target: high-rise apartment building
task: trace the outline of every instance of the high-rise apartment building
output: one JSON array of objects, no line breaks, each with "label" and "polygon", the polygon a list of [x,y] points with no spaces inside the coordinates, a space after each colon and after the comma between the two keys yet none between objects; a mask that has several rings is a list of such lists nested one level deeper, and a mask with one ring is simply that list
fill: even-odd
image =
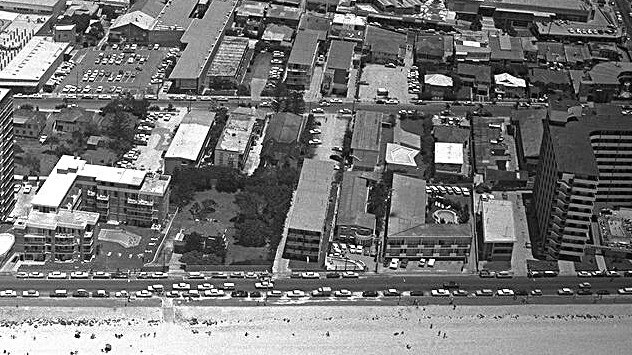
[{"label": "high-rise apartment building", "polygon": [[4,220],[10,213],[15,203],[13,186],[14,168],[14,155],[13,116],[13,102],[10,90],[6,89],[0,89],[0,219]]},{"label": "high-rise apartment building", "polygon": [[601,208],[610,207],[632,206],[632,123],[628,119],[601,117],[591,117],[572,121],[562,125],[549,122],[545,124],[540,157],[534,189],[534,208],[536,216],[539,236],[538,249],[552,259],[580,260],[583,256],[585,245],[590,239],[591,216]]}]

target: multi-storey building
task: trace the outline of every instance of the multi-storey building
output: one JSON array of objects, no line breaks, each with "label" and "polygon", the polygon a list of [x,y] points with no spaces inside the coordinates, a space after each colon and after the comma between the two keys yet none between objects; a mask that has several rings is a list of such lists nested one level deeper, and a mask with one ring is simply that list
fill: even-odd
[{"label": "multi-storey building", "polygon": [[214,165],[231,167],[237,169],[243,169],[247,160],[253,139],[253,132],[255,127],[256,119],[255,112],[252,112],[247,109],[239,108],[231,113],[220,138],[218,141],[214,151]]},{"label": "multi-storey building", "polygon": [[47,179],[32,201],[33,209],[45,213],[56,213],[63,210],[70,211],[79,210],[99,213],[100,220],[107,221],[112,220],[136,226],[147,226],[162,223],[168,211],[170,191],[170,176],[135,170],[89,164],[84,160],[71,156],[62,156]]},{"label": "multi-storey building", "polygon": [[5,89],[0,89],[0,219],[4,220],[10,213],[15,203],[13,187],[14,163],[14,155],[13,116],[13,101],[9,90]]},{"label": "multi-storey building", "polygon": [[305,158],[302,168],[291,211],[288,216],[288,229],[284,252],[285,258],[310,262],[324,262],[324,253],[326,249],[328,238],[325,234],[325,229],[332,179],[332,168],[330,162]]},{"label": "multi-storey building", "polygon": [[93,257],[95,248],[95,240],[98,234],[97,224],[99,217],[98,213],[91,212],[62,210],[48,213],[32,210],[27,217],[18,218],[14,225],[14,231],[16,235],[16,251],[20,253],[22,260],[47,261],[47,259],[59,261],[76,260],[89,260]]},{"label": "multi-storey building", "polygon": [[564,125],[556,125],[550,122],[545,124],[539,164],[534,188],[535,210],[539,232],[539,250],[552,258],[580,260],[584,254],[584,246],[590,239],[591,217],[595,211],[605,207],[613,207],[632,206],[632,139],[632,123],[623,118],[591,117],[569,122]]},{"label": "multi-storey building", "polygon": [[315,67],[319,36],[317,32],[309,31],[299,31],[295,39],[288,61],[287,70],[285,80],[286,84],[292,88],[303,89],[309,88],[314,67]]},{"label": "multi-storey building", "polygon": [[418,179],[404,175],[394,174],[392,188],[391,207],[387,227],[387,236],[385,248],[386,256],[392,258],[418,259],[423,258],[434,258],[448,260],[466,260],[471,246],[471,226],[467,224],[448,224],[426,223],[426,204],[427,200],[425,180]]}]

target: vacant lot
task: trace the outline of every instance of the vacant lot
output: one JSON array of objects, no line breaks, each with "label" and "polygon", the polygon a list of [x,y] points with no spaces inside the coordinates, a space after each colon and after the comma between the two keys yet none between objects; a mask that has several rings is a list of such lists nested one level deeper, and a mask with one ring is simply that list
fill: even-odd
[{"label": "vacant lot", "polygon": [[409,97],[407,79],[407,69],[403,67],[399,66],[395,68],[388,68],[382,65],[373,64],[369,64],[362,70],[361,81],[368,82],[368,85],[359,85],[359,98],[363,101],[372,101],[377,97],[377,88],[386,88],[389,92],[389,97],[398,99],[403,104],[409,103]]},{"label": "vacant lot", "polygon": [[227,253],[226,264],[243,261],[250,260],[261,260],[264,262],[267,255],[267,248],[244,247],[234,244],[234,225],[231,220],[238,215],[239,209],[235,202],[235,194],[217,192],[216,190],[209,190],[196,193],[194,201],[189,204],[180,210],[174,221],[169,235],[176,235],[182,228],[186,234],[194,232],[197,232],[203,235],[221,235],[225,233],[227,241]]}]

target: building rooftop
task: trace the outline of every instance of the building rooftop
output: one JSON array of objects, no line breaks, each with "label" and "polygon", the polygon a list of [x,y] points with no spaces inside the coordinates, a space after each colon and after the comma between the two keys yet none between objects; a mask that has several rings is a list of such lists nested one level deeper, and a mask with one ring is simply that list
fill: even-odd
[{"label": "building rooftop", "polygon": [[13,234],[7,233],[0,233],[0,257],[4,256],[10,251],[13,246],[15,242],[15,237]]},{"label": "building rooftop", "polygon": [[272,24],[268,24],[262,35],[262,41],[285,42],[291,42],[292,38],[294,34],[294,30],[290,27],[282,25]]},{"label": "building rooftop", "polygon": [[482,201],[483,236],[484,243],[513,243],[516,241],[515,228],[513,213],[513,204],[511,201],[503,200]]},{"label": "building rooftop", "polygon": [[69,46],[69,43],[48,41],[45,37],[40,37],[36,36],[31,39],[8,64],[0,72],[0,81],[4,87],[15,82],[32,82],[35,86],[53,64],[55,60],[62,56]]},{"label": "building rooftop", "polygon": [[526,88],[526,81],[523,79],[515,77],[507,73],[504,73],[500,74],[494,75],[494,78],[495,84],[500,85],[507,87],[513,87]]},{"label": "building rooftop", "polygon": [[301,16],[301,10],[297,8],[288,6],[272,4],[269,7],[267,11],[266,16],[268,18],[282,19],[293,20],[298,22]]},{"label": "building rooftop", "polygon": [[388,235],[392,236],[403,233],[412,228],[425,223],[426,205],[426,181],[424,180],[398,174],[393,174],[391,202],[391,206],[388,223]]},{"label": "building rooftop", "polygon": [[424,84],[426,85],[442,87],[452,87],[453,85],[453,81],[451,77],[441,74],[428,74],[424,75]]},{"label": "building rooftop", "polygon": [[582,77],[582,82],[591,83],[594,85],[620,85],[619,77],[624,73],[628,73],[632,72],[632,62],[605,62],[603,63],[598,63]]},{"label": "building rooftop", "polygon": [[390,53],[394,55],[399,55],[402,50],[405,50],[406,46],[406,35],[401,33],[387,30],[380,27],[369,25],[366,32],[364,44],[372,49],[370,50],[386,53]]},{"label": "building rooftop", "polygon": [[553,2],[545,0],[503,0],[499,1],[487,1],[483,4],[494,4],[496,8],[512,8],[519,9],[557,13],[561,11],[563,12],[567,10],[584,10],[588,11],[588,6],[579,0],[564,0]]},{"label": "building rooftop", "polygon": [[457,63],[457,74],[463,76],[474,77],[477,84],[491,84],[491,67],[487,65],[480,65],[465,63]]},{"label": "building rooftop", "polygon": [[513,120],[518,122],[520,132],[520,136],[524,157],[538,157],[540,153],[543,133],[543,122],[546,118],[547,114],[546,110],[515,110],[512,112]]},{"label": "building rooftop", "polygon": [[61,210],[56,213],[46,213],[34,210],[31,210],[26,220],[26,226],[34,228],[39,228],[52,230],[61,227],[77,229],[79,228],[84,229],[89,225],[96,225],[99,218],[99,213],[94,212]]},{"label": "building rooftop", "polygon": [[463,143],[451,143],[435,142],[435,163],[440,164],[456,164],[460,165],[464,163],[463,147]]},{"label": "building rooftop", "polygon": [[327,65],[327,69],[333,69],[348,70],[351,68],[353,55],[354,53],[355,43],[347,41],[333,40],[331,43],[328,54]]},{"label": "building rooftop", "polygon": [[333,19],[332,23],[335,25],[353,26],[364,27],[367,25],[367,17],[358,16],[354,14],[348,13],[335,13]]},{"label": "building rooftop", "polygon": [[107,166],[88,164],[85,160],[68,155],[64,155],[58,161],[46,180],[42,185],[32,201],[32,205],[46,207],[57,208],[61,205],[77,178],[90,179],[95,181],[109,183],[132,186],[139,188],[141,187],[148,173],[140,170],[119,168]]},{"label": "building rooftop", "polygon": [[240,154],[244,153],[250,139],[255,122],[255,117],[253,116],[235,115],[231,114],[228,120],[216,147],[216,149],[227,151],[236,152]]},{"label": "building rooftop", "polygon": [[258,17],[263,18],[265,14],[268,4],[263,2],[251,1],[246,0],[242,2],[242,4],[237,8],[236,12],[239,16]]},{"label": "building rooftop", "polygon": [[133,25],[141,29],[146,30],[151,29],[154,23],[155,18],[141,11],[132,11],[124,14],[115,19],[115,20],[112,24],[111,29],[115,29],[129,25]]},{"label": "building rooftop", "polygon": [[561,85],[571,85],[569,73],[567,70],[553,70],[542,68],[532,68],[529,73],[530,83],[534,84],[538,83],[542,85],[552,84]]},{"label": "building rooftop", "polygon": [[2,0],[2,3],[9,4],[21,5],[22,4],[29,4],[43,6],[50,7],[54,6],[62,0]]},{"label": "building rooftop", "polygon": [[299,30],[308,30],[315,31],[319,33],[319,39],[325,40],[328,32],[331,26],[331,19],[325,15],[316,13],[307,12],[302,15],[299,25]]},{"label": "building rooftop", "polygon": [[141,194],[157,196],[164,196],[170,185],[171,176],[167,175],[155,174],[147,174],[139,191]]},{"label": "building rooftop", "polygon": [[265,132],[264,141],[274,140],[279,143],[284,143],[288,144],[298,141],[304,124],[305,119],[304,116],[286,112],[281,112],[275,114],[270,117],[268,125]]},{"label": "building rooftop", "polygon": [[312,231],[322,233],[326,218],[333,174],[331,162],[311,159],[305,159],[302,168],[291,211],[288,217],[288,228],[292,229]]},{"label": "building rooftop", "polygon": [[164,6],[159,13],[153,16],[156,20],[153,29],[158,30],[182,31],[186,30],[191,23],[196,20],[191,15],[198,4],[199,0],[157,0],[158,3]]},{"label": "building rooftop", "polygon": [[249,39],[244,37],[231,37],[227,36],[224,37],[212,62],[207,75],[210,77],[235,77],[238,73],[242,59],[249,46]]},{"label": "building rooftop", "polygon": [[444,54],[444,36],[439,34],[426,34],[424,35],[419,35],[416,40],[415,49],[418,55],[424,56],[428,56],[441,58]]},{"label": "building rooftop", "polygon": [[362,150],[379,151],[380,147],[380,136],[382,117],[382,113],[369,111],[359,111],[355,116],[351,146],[351,150]]},{"label": "building rooftop", "polygon": [[463,128],[454,126],[444,125],[437,125],[433,127],[433,135],[436,142],[451,143],[459,143],[463,144],[469,141],[470,137],[470,130]]},{"label": "building rooftop", "polygon": [[186,43],[186,47],[177,62],[169,77],[171,79],[197,80],[201,78],[203,72],[207,66],[215,47],[218,43],[230,18],[234,11],[237,4],[237,0],[213,0],[202,19],[193,19],[189,26],[181,38],[181,43]]},{"label": "building rooftop", "polygon": [[507,35],[499,35],[495,36],[489,36],[489,44],[491,51],[491,59],[495,60],[524,61],[524,55],[521,41],[519,37],[511,37]]},{"label": "building rooftop", "polygon": [[293,64],[298,65],[309,66],[313,65],[318,47],[318,40],[319,36],[318,33],[309,31],[299,31],[296,36],[288,61],[288,64]]},{"label": "building rooftop", "polygon": [[164,158],[167,159],[172,158],[188,160],[193,162],[197,161],[201,151],[203,150],[206,139],[212,126],[193,123],[180,124],[180,125],[165,154]]},{"label": "building rooftop", "polygon": [[538,58],[539,60],[551,63],[555,62],[562,63],[566,63],[566,56],[563,43],[553,42],[537,42],[538,54]]},{"label": "building rooftop", "polygon": [[416,164],[415,157],[421,152],[418,150],[392,143],[387,143],[386,151],[385,160],[387,164],[401,165],[406,166],[417,167],[417,162]]},{"label": "building rooftop", "polygon": [[355,225],[374,230],[376,223],[375,215],[367,213],[366,210],[369,189],[367,185],[367,180],[361,177],[362,172],[350,171],[346,171],[343,176],[343,180],[340,193],[340,201],[338,207],[338,212],[336,225]]}]

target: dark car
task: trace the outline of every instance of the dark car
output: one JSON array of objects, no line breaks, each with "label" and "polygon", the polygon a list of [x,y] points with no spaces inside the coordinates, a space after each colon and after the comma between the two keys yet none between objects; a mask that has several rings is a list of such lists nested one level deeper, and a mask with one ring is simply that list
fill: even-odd
[{"label": "dark car", "polygon": [[250,292],[250,297],[253,298],[258,298],[262,297],[262,295],[260,291],[254,291]]},{"label": "dark car", "polygon": [[302,276],[301,273],[297,272],[293,272],[290,277],[291,278],[295,279],[299,279],[303,277]]},{"label": "dark car", "polygon": [[420,290],[414,290],[410,292],[410,295],[413,296],[424,296],[424,291]]},{"label": "dark car", "polygon": [[479,277],[484,278],[493,278],[495,277],[495,273],[493,273],[488,270],[481,270],[479,273]]},{"label": "dark car", "polygon": [[518,290],[514,293],[518,296],[527,296],[529,294],[527,290],[521,289],[519,290]]},{"label": "dark car", "polygon": [[111,275],[111,277],[114,279],[125,279],[129,278],[129,275],[127,273],[121,272],[116,272]]},{"label": "dark car", "polygon": [[632,271],[628,270],[629,271],[625,271],[624,274],[625,277],[632,277]]},{"label": "dark car", "polygon": [[326,274],[326,278],[339,278],[342,276],[339,273],[335,272],[331,272]]},{"label": "dark car", "polygon": [[579,295],[591,295],[594,293],[589,289],[579,289],[576,293]]},{"label": "dark car", "polygon": [[342,156],[335,154],[333,154],[329,156],[330,159],[340,162],[342,162],[343,159]]},{"label": "dark car", "polygon": [[365,297],[377,297],[378,295],[377,291],[363,291],[362,296]]},{"label": "dark car", "polygon": [[89,297],[89,292],[85,290],[81,289],[74,291],[72,295],[74,297],[80,297],[82,298]]},{"label": "dark car", "polygon": [[402,259],[400,262],[400,268],[404,269],[407,268],[408,263],[408,259]]},{"label": "dark car", "polygon": [[248,297],[248,292],[246,291],[240,290],[236,290],[231,293],[232,298],[233,297],[238,298],[243,298]]},{"label": "dark car", "polygon": [[606,290],[598,290],[596,291],[597,295],[609,295],[610,293],[610,291]]}]

